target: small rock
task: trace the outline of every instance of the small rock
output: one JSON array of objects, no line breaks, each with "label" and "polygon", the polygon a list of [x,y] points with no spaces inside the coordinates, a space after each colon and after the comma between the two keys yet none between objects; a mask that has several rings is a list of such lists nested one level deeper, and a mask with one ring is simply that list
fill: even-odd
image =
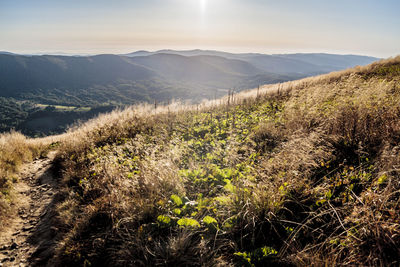
[{"label": "small rock", "polygon": [[10,245],[10,249],[16,249],[18,247],[17,243],[13,242],[11,246]]},{"label": "small rock", "polygon": [[20,234],[20,231],[16,231],[16,232],[11,235],[14,236]]},{"label": "small rock", "polygon": [[20,209],[18,212],[19,215],[21,215],[25,214],[25,210],[24,209]]},{"label": "small rock", "polygon": [[50,228],[50,233],[51,237],[55,237],[56,236],[58,232],[58,228],[53,226],[51,227]]},{"label": "small rock", "polygon": [[29,226],[24,226],[22,230],[25,231],[29,231],[33,229],[35,227],[31,225]]}]

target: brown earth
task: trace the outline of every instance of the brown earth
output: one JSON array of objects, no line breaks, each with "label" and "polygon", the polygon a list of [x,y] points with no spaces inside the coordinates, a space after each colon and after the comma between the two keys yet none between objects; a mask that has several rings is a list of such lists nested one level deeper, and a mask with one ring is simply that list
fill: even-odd
[{"label": "brown earth", "polygon": [[10,222],[7,227],[0,232],[0,266],[19,266],[48,265],[47,261],[51,256],[56,246],[55,238],[58,231],[57,227],[52,226],[55,219],[55,215],[54,208],[56,203],[58,183],[54,175],[53,160],[56,152],[52,151],[46,158],[38,159],[24,166],[19,176],[19,180],[15,185],[15,201],[14,208],[17,212],[14,218],[10,218]]}]

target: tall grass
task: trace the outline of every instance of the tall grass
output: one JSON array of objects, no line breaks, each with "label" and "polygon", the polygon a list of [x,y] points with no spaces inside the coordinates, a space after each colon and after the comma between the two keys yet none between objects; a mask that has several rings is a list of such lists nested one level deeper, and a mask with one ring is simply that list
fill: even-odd
[{"label": "tall grass", "polygon": [[14,211],[11,208],[10,204],[14,201],[13,190],[14,184],[18,181],[20,168],[24,163],[31,161],[35,158],[39,157],[45,153],[49,144],[53,141],[55,137],[50,137],[38,139],[29,139],[20,133],[12,131],[8,133],[0,134],[0,223],[0,229],[7,223],[7,218],[10,218]]}]

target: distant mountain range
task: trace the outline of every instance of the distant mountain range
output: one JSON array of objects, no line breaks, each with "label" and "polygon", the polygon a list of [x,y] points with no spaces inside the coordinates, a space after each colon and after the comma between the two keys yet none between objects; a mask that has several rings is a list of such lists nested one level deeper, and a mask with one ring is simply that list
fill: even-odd
[{"label": "distant mountain range", "polygon": [[10,55],[17,55],[17,54],[5,51],[0,51],[0,56],[1,54]]},{"label": "distant mountain range", "polygon": [[18,55],[6,52],[0,52],[0,97],[11,97],[22,100],[30,100],[44,104],[81,105],[93,105],[105,103],[114,103],[129,104],[137,102],[154,100],[163,101],[173,98],[192,99],[196,100],[224,95],[228,89],[240,90],[254,87],[260,84],[281,82],[347,68],[357,65],[365,65],[378,59],[373,57],[350,55],[316,54],[292,54],[270,55],[249,53],[245,54],[236,54],[218,51],[198,50],[181,51],[169,50],[161,50],[156,52],[140,51],[122,55],[68,56],[48,55],[36,56]]},{"label": "distant mountain range", "polygon": [[256,53],[243,53],[237,54],[211,50],[187,50],[183,51],[171,50],[162,50],[151,52],[142,50],[127,54],[121,55],[132,57],[147,56],[159,54],[174,54],[188,57],[199,56],[214,56],[245,61],[253,65],[263,71],[268,72],[284,74],[289,74],[296,73],[309,75],[312,74],[319,74],[344,69],[358,65],[365,65],[377,60],[378,58],[366,56],[352,55],[343,55],[320,53],[308,53],[286,54],[277,54],[271,55]]}]

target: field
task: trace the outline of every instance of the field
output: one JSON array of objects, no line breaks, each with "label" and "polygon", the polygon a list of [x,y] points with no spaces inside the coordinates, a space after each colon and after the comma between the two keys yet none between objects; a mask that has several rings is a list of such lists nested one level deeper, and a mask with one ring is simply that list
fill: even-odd
[{"label": "field", "polygon": [[55,105],[37,104],[35,105],[40,108],[54,107],[55,110],[64,111],[73,111],[80,112],[89,111],[90,109],[90,107],[83,107],[69,106]]}]

